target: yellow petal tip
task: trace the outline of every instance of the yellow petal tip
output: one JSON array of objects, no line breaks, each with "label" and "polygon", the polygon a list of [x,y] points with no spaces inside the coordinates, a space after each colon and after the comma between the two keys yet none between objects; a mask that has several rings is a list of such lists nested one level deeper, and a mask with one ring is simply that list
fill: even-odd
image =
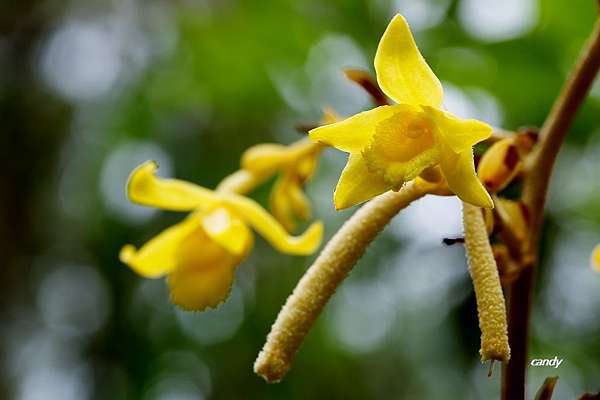
[{"label": "yellow petal tip", "polygon": [[136,249],[134,245],[129,244],[124,246],[123,246],[119,254],[119,260],[124,263],[129,265],[136,253]]},{"label": "yellow petal tip", "polygon": [[189,298],[177,296],[172,293],[170,296],[170,302],[182,310],[188,312],[201,312],[206,311],[210,309],[217,309],[220,305],[226,301],[229,296],[231,289],[231,287],[223,298],[208,298],[198,299],[193,297],[189,297]]},{"label": "yellow petal tip", "polygon": [[144,192],[144,188],[152,183],[148,179],[152,179],[158,168],[157,162],[153,160],[149,160],[141,164],[132,171],[128,179],[127,184],[127,194],[129,199],[134,202],[139,202],[135,200],[137,197],[135,193]]},{"label": "yellow petal tip", "polygon": [[600,243],[599,245],[598,243],[592,252],[591,259],[591,266],[596,272],[600,273]]},{"label": "yellow petal tip", "polygon": [[422,56],[418,49],[406,20],[402,15],[397,14],[392,19],[381,38],[375,55],[374,64],[378,83],[385,94],[399,104],[429,105],[437,107],[442,103],[443,91],[441,84]]},{"label": "yellow petal tip", "polygon": [[344,198],[336,194],[340,192],[336,190],[334,193],[334,202],[333,200],[335,210],[337,211],[341,211],[361,203],[354,203],[350,201],[346,198]]},{"label": "yellow petal tip", "polygon": [[484,208],[489,209],[493,209],[494,207],[494,203],[490,195],[486,192],[487,195],[485,199],[482,203],[481,207]]},{"label": "yellow petal tip", "polygon": [[291,245],[284,249],[280,249],[280,250],[289,254],[298,255],[310,255],[320,246],[323,235],[324,228],[322,223],[319,221],[310,225],[308,229],[301,235],[293,238],[290,242]]},{"label": "yellow petal tip", "polygon": [[322,240],[324,228],[324,224],[320,221],[316,221],[310,225],[308,229],[302,235],[297,238],[297,247],[294,252],[299,255],[309,255],[313,253],[319,246]]},{"label": "yellow petal tip", "polygon": [[170,288],[170,301],[185,311],[203,311],[209,308],[216,308],[227,299],[231,291],[234,277],[234,266],[219,265],[197,270],[190,270],[184,269],[175,271],[169,275],[167,280]]},{"label": "yellow petal tip", "polygon": [[458,196],[462,200],[474,206],[486,209],[493,209],[494,205],[493,201],[487,192],[484,192],[488,195],[487,196],[483,197],[483,193],[479,194],[476,198],[468,198],[470,199],[461,198],[460,193]]}]

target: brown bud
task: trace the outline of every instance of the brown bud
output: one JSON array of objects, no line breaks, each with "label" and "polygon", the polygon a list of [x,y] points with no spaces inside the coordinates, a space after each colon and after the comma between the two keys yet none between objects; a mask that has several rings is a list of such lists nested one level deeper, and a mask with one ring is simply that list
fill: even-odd
[{"label": "brown bud", "polygon": [[515,138],[511,138],[503,139],[493,144],[483,155],[478,165],[478,174],[488,190],[492,192],[497,192],[503,189],[511,182],[521,169],[522,165],[521,159],[517,145],[515,143]]}]

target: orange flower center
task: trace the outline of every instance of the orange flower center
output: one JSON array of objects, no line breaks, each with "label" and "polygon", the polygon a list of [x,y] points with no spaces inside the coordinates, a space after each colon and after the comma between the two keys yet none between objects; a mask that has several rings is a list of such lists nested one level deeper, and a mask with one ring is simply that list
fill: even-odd
[{"label": "orange flower center", "polygon": [[399,187],[405,182],[414,178],[423,170],[434,165],[438,162],[438,154],[435,144],[435,126],[429,117],[417,107],[407,106],[399,106],[399,111],[389,118],[379,123],[371,142],[362,153],[371,172],[382,174],[387,181],[394,187]]}]

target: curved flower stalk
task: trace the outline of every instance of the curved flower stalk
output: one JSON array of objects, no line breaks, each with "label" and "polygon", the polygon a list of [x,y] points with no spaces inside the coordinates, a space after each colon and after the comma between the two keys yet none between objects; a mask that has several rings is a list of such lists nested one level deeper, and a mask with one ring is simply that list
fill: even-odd
[{"label": "curved flower stalk", "polygon": [[475,290],[481,333],[481,348],[480,352],[482,361],[490,360],[498,360],[506,363],[510,357],[510,351],[508,339],[506,307],[496,263],[489,241],[485,222],[480,208],[463,202],[463,216],[465,239],[465,245],[470,272]]},{"label": "curved flower stalk", "polygon": [[149,278],[167,276],[172,302],[185,309],[199,311],[209,307],[215,307],[227,297],[231,287],[235,269],[247,256],[253,244],[252,228],[260,234],[275,248],[284,253],[299,255],[311,254],[318,246],[321,240],[323,227],[319,221],[314,223],[299,237],[289,236],[285,229],[267,212],[253,200],[237,194],[223,191],[214,191],[183,181],[156,177],[157,164],[153,162],[146,162],[132,172],[127,189],[129,198],[136,203],[168,210],[191,212],[183,221],[165,230],[137,250],[131,245],[124,246],[120,253],[120,259],[140,275]]},{"label": "curved flower stalk", "polygon": [[443,94],[442,86],[419,52],[405,19],[400,15],[396,15],[387,28],[379,44],[374,61],[378,83],[385,94],[398,104],[389,106],[385,105],[353,116],[340,122],[310,130],[311,139],[350,153],[347,165],[342,173],[334,194],[334,202],[337,209],[343,209],[361,203],[389,190],[398,190],[407,182],[419,176],[424,170],[439,165],[450,190],[464,201],[481,207],[492,208],[494,203],[475,174],[472,146],[491,136],[492,127],[475,119],[463,120],[441,109]]},{"label": "curved flower stalk", "polygon": [[396,214],[414,201],[428,193],[438,192],[438,185],[419,179],[408,183],[397,192],[389,192],[374,199],[361,208],[348,220],[329,242],[298,284],[280,312],[254,365],[254,371],[270,383],[278,382],[284,377],[290,368],[295,354],[324,307],[341,282],[364,253],[367,247]]}]

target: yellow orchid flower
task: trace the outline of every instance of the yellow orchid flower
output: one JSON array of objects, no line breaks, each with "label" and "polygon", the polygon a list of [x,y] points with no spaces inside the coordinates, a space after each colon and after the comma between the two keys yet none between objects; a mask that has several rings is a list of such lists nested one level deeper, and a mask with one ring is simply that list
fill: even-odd
[{"label": "yellow orchid flower", "polygon": [[450,190],[464,201],[480,207],[492,208],[494,203],[475,174],[472,146],[489,137],[492,132],[491,126],[476,120],[463,120],[441,109],[443,94],[442,86],[418,50],[407,23],[401,15],[396,15],[387,28],[379,44],[374,62],[378,83],[385,94],[398,104],[388,106],[382,106],[355,115],[343,121],[311,130],[309,134],[311,139],[349,153],[349,159],[335,190],[334,203],[337,209],[343,209],[360,203],[389,190],[398,190],[405,183],[417,177],[426,169],[439,165]]},{"label": "yellow orchid flower", "polygon": [[321,222],[314,223],[299,237],[289,236],[285,230],[272,216],[253,200],[237,194],[217,192],[180,180],[158,178],[155,174],[158,166],[153,162],[146,162],[135,169],[130,176],[127,189],[129,198],[136,203],[168,210],[192,212],[183,221],[165,230],[137,250],[131,245],[124,246],[120,253],[120,259],[140,275],[149,278],[167,276],[172,302],[188,310],[202,310],[208,307],[215,307],[227,297],[231,287],[235,269],[249,253],[253,243],[252,227],[279,251],[290,254],[303,255],[311,254],[320,243],[323,229]]}]

